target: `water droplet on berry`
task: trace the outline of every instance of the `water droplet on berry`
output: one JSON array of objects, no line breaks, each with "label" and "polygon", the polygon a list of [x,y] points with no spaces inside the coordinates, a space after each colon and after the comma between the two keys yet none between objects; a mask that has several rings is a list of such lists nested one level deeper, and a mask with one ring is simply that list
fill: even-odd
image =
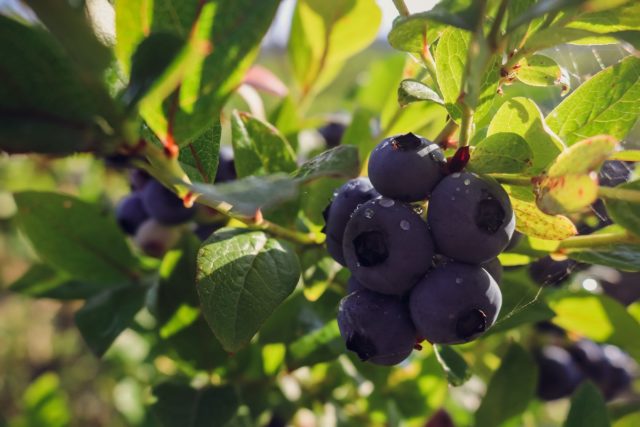
[{"label": "water droplet on berry", "polygon": [[467,186],[471,184],[469,183],[472,182],[468,179],[465,179],[463,182],[465,183],[463,184]]},{"label": "water droplet on berry", "polygon": [[455,280],[456,284],[461,284],[463,281],[463,279],[461,278],[456,278]]},{"label": "water droplet on berry", "polygon": [[387,198],[382,198],[381,200],[380,198],[379,204],[384,207],[390,207],[394,205],[395,204],[394,200]]},{"label": "water droplet on berry", "polygon": [[409,222],[410,221],[405,220],[401,220],[400,223],[400,228],[405,231],[406,231],[410,230],[411,226]]},{"label": "water droplet on berry", "polygon": [[364,214],[364,216],[368,219],[369,219],[373,218],[374,214],[373,210],[369,209],[365,209]]}]

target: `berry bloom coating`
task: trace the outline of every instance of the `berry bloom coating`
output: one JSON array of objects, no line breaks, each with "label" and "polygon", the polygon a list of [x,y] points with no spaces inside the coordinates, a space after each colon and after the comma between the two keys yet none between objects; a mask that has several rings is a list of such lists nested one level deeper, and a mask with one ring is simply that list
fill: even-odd
[{"label": "berry bloom coating", "polygon": [[426,223],[408,205],[385,198],[378,198],[360,205],[353,214],[346,227],[343,242],[343,250],[346,263],[354,278],[367,288],[373,291],[385,294],[401,295],[408,291],[426,272],[432,265],[434,249],[431,237]]},{"label": "berry bloom coating", "polygon": [[218,168],[216,174],[214,182],[219,183],[231,181],[235,180],[237,177],[234,160],[234,155],[232,147],[226,145],[220,147]]},{"label": "berry bloom coating", "polygon": [[463,172],[449,175],[438,184],[432,193],[427,212],[427,218],[438,252],[458,261],[477,264],[489,261],[499,255],[509,243],[515,228],[515,217],[507,194],[497,182],[491,179],[481,177],[476,174]]},{"label": "berry bloom coating", "polygon": [[169,227],[153,219],[149,219],[142,224],[137,231],[134,237],[134,241],[139,248],[146,254],[153,257],[161,258],[169,250],[177,244],[181,234],[177,228],[173,227]]},{"label": "berry bloom coating", "polygon": [[357,178],[349,181],[339,188],[336,192],[332,201],[324,210],[326,241],[327,249],[332,258],[342,265],[346,265],[342,248],[344,231],[351,215],[358,206],[378,196],[378,194],[373,188],[368,178]]},{"label": "berry bloom coating", "polygon": [[368,175],[374,187],[383,196],[407,202],[422,200],[428,198],[433,189],[444,176],[445,157],[443,152],[438,145],[416,135],[409,133],[388,138],[379,143],[371,153],[368,166]]},{"label": "berry bloom coating", "polygon": [[144,221],[148,219],[149,215],[145,208],[139,193],[131,193],[122,199],[119,203],[116,209],[116,219],[121,228],[128,234],[133,235]]},{"label": "berry bloom coating", "polygon": [[411,317],[419,335],[432,343],[453,344],[471,341],[481,335],[494,324],[500,310],[502,302],[501,291],[494,279],[481,267],[462,263],[452,262],[441,266],[437,267],[423,278],[413,289],[410,295],[409,302]]},{"label": "berry bloom coating", "polygon": [[179,224],[188,221],[195,215],[196,209],[185,207],[183,201],[159,182],[154,180],[146,184],[142,192],[142,199],[146,209],[150,216],[160,222],[166,224]]},{"label": "berry bloom coating", "polygon": [[547,401],[559,399],[571,395],[583,379],[583,375],[577,365],[566,350],[558,346],[553,345],[549,345],[542,348],[537,356],[539,371],[537,394],[540,399]]},{"label": "berry bloom coating", "polygon": [[393,365],[401,362],[409,356],[416,342],[416,335],[414,327],[409,317],[407,308],[399,298],[380,294],[363,289],[352,293],[341,300],[338,315],[338,323],[341,334],[346,343],[347,349],[356,353],[361,360],[383,365]]},{"label": "berry bloom coating", "polygon": [[352,276],[348,281],[347,284],[347,295],[357,291],[360,290],[366,289],[363,285]]}]

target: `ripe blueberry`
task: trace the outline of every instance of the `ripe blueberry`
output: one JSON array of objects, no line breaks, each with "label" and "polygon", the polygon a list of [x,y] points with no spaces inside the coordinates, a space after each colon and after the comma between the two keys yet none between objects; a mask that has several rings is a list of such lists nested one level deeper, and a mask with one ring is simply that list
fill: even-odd
[{"label": "ripe blueberry", "polygon": [[161,258],[165,253],[176,245],[180,237],[180,232],[174,227],[169,227],[161,223],[154,219],[147,219],[138,229],[134,237],[134,241],[139,248],[146,254],[153,257]]},{"label": "ripe blueberry", "polygon": [[352,276],[348,279],[347,286],[347,295],[357,291],[360,290],[366,289],[361,283]]},{"label": "ripe blueberry", "polygon": [[542,348],[536,356],[539,369],[538,379],[537,394],[539,398],[546,401],[559,399],[571,395],[583,379],[583,375],[577,365],[566,350],[561,347],[553,345],[549,345]]},{"label": "ripe blueberry", "polygon": [[528,268],[529,274],[533,281],[543,286],[560,286],[571,277],[571,275],[579,266],[579,262],[569,259],[558,261],[554,260],[550,257],[546,256],[529,264]]},{"label": "ripe blueberry", "polygon": [[378,195],[367,178],[357,178],[349,181],[338,189],[331,203],[326,207],[324,212],[325,222],[326,243],[329,254],[338,262],[343,265],[346,265],[342,248],[344,231],[351,215],[358,206],[374,198]]},{"label": "ripe blueberry", "polygon": [[330,122],[318,129],[318,131],[324,139],[327,147],[332,148],[338,146],[344,134],[346,127],[343,123],[335,122]]},{"label": "ripe blueberry", "polygon": [[137,191],[142,190],[147,183],[152,179],[149,174],[145,171],[140,169],[132,169],[129,175],[129,180],[132,190]]},{"label": "ripe blueberry", "polygon": [[379,294],[364,289],[352,293],[341,300],[338,315],[338,323],[341,334],[346,343],[347,349],[356,353],[362,361],[369,361],[376,364],[385,365],[393,365],[401,362],[409,356],[416,342],[416,335],[414,327],[409,317],[407,308],[398,297]]},{"label": "ripe blueberry", "polygon": [[143,222],[149,218],[149,215],[145,208],[139,193],[135,192],[128,195],[121,200],[116,208],[116,219],[121,228],[128,234],[133,235]]},{"label": "ripe blueberry", "polygon": [[416,135],[409,133],[388,138],[379,143],[371,153],[368,166],[369,177],[374,187],[383,196],[407,202],[411,202],[426,199],[431,193],[433,189],[444,176],[445,155],[438,145]]},{"label": "ripe blueberry", "polygon": [[609,373],[602,382],[598,384],[606,399],[612,399],[629,388],[632,381],[632,374],[637,370],[637,366],[634,360],[626,353],[616,346],[607,344],[602,346],[606,358],[610,366]]},{"label": "ripe blueberry", "polygon": [[502,265],[498,259],[499,258],[495,258],[491,260],[480,265],[483,268],[487,271],[496,282],[496,283],[500,284],[502,279],[503,269]]},{"label": "ripe blueberry", "polygon": [[489,261],[503,251],[512,237],[515,227],[515,218],[508,195],[498,183],[491,179],[467,172],[450,174],[438,184],[432,193],[427,212],[427,218],[438,252],[458,261],[477,264]]},{"label": "ripe blueberry", "polygon": [[216,174],[214,182],[219,183],[231,181],[235,180],[237,177],[234,160],[234,155],[232,147],[226,145],[220,147],[218,168]]},{"label": "ripe blueberry", "polygon": [[583,339],[573,344],[568,350],[574,360],[585,374],[597,384],[602,383],[610,373],[611,367],[609,362],[602,347],[591,340]]},{"label": "ripe blueberry", "polygon": [[142,200],[147,211],[151,217],[164,224],[177,224],[185,222],[192,218],[195,214],[196,210],[192,208],[186,208],[182,200],[169,190],[163,186],[160,182],[154,180],[146,184],[142,192]]},{"label": "ripe blueberry", "polygon": [[482,267],[456,262],[451,262],[436,268],[426,275],[412,290],[409,299],[409,305],[412,319],[419,335],[431,343],[452,344],[467,342],[478,337],[494,324],[500,310],[502,302],[501,291],[494,279]]},{"label": "ripe blueberry", "polygon": [[432,265],[434,249],[431,237],[426,223],[409,206],[384,197],[369,201],[359,206],[354,212],[346,227],[343,240],[343,250],[346,263],[355,278],[368,289],[385,294],[402,295],[412,287],[426,272]]}]

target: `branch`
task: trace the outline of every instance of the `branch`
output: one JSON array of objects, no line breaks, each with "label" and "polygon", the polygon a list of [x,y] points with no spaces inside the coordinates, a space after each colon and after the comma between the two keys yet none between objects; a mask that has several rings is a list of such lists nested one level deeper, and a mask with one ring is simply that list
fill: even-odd
[{"label": "branch", "polygon": [[411,14],[410,13],[404,1],[405,0],[393,0],[393,2],[398,12],[401,16],[408,16]]},{"label": "branch", "polygon": [[598,196],[604,199],[615,200],[619,200],[634,203],[640,203],[640,191],[636,190],[618,188],[604,187],[600,186],[598,190]]},{"label": "branch", "polygon": [[568,249],[572,249],[591,248],[601,246],[610,246],[615,244],[634,243],[640,243],[640,237],[635,236],[626,231],[620,232],[596,234],[581,236],[576,236],[568,238],[559,242],[557,250]]}]

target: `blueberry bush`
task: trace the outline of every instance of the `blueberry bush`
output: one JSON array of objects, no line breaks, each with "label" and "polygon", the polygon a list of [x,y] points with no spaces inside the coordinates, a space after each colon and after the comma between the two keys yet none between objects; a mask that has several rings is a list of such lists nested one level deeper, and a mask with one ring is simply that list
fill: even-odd
[{"label": "blueberry bush", "polygon": [[[34,18],[0,15],[0,226],[4,245],[19,255],[0,258],[9,293],[39,300],[57,300],[82,338],[84,351],[111,369],[119,415],[110,421],[87,423],[74,416],[61,383],[66,366],[47,366],[27,380],[28,387],[0,418],[0,426],[132,425],[149,426],[503,426],[640,426],[640,184],[634,167],[640,156],[640,2],[628,0],[441,0],[427,12],[411,13],[403,0],[393,0],[397,13],[380,58],[363,61],[378,32],[383,14],[376,0],[296,0],[283,66],[261,55],[260,45],[278,10],[280,0],[120,0],[104,3],[115,12],[115,39],[103,35],[88,2],[24,0]],[[567,66],[578,55],[596,57],[598,68],[581,74]],[[12,385],[11,366],[5,366],[6,385]],[[354,78],[353,63],[366,64]]]}]

